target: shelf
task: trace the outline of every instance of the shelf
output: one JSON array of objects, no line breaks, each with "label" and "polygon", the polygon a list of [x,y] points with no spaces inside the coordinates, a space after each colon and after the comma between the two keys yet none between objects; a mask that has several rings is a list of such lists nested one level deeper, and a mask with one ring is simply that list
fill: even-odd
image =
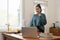
[{"label": "shelf", "polygon": [[47,1],[39,0],[41,1],[35,0],[34,3],[47,3],[49,1]]},{"label": "shelf", "polygon": [[49,1],[47,0],[34,0],[37,1]]}]

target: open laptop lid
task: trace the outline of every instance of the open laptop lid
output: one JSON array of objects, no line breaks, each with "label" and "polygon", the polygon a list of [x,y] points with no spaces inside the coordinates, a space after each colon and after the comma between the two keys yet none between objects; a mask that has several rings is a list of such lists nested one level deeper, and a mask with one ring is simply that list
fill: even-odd
[{"label": "open laptop lid", "polygon": [[37,33],[37,28],[35,27],[22,27],[22,36],[25,37],[36,38],[37,38],[38,34]]}]

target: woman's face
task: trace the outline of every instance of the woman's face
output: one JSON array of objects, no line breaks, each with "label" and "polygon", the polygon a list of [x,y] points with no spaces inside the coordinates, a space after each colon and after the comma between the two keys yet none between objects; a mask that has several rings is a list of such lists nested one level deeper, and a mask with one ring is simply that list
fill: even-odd
[{"label": "woman's face", "polygon": [[41,9],[38,7],[36,7],[36,11],[38,14],[41,13]]}]

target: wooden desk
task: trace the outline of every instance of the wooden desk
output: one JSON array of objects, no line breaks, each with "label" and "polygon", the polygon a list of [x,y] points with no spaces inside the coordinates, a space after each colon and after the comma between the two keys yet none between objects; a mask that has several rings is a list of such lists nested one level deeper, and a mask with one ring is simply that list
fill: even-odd
[{"label": "wooden desk", "polygon": [[60,36],[53,36],[53,38],[36,38],[38,39],[32,38],[24,38],[19,34],[9,34],[3,33],[3,36],[4,40],[8,40],[6,39],[11,40],[60,40]]}]

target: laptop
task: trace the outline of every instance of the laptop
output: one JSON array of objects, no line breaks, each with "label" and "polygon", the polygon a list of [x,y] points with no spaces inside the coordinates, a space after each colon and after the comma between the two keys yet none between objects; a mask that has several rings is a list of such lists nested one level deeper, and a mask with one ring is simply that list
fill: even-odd
[{"label": "laptop", "polygon": [[35,27],[22,27],[22,36],[25,38],[41,38],[39,37],[48,38],[52,38],[54,36],[50,33],[48,34],[44,33],[40,33],[38,36],[37,28]]},{"label": "laptop", "polygon": [[38,38],[37,29],[36,27],[22,27],[22,36],[25,38]]}]

